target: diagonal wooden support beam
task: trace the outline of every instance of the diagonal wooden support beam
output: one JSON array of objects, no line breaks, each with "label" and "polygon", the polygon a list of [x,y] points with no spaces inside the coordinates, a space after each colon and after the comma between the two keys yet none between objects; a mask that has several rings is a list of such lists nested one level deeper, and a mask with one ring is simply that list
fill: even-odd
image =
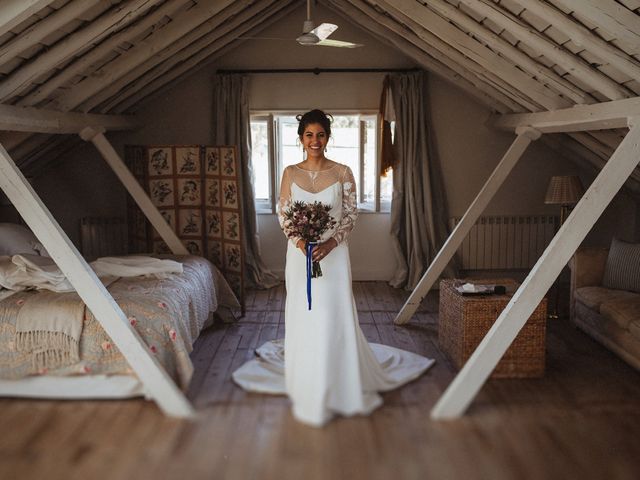
[{"label": "diagonal wooden support beam", "polygon": [[142,188],[126,166],[120,157],[104,135],[104,129],[88,127],[80,131],[80,137],[86,141],[91,141],[98,150],[131,195],[144,214],[170,249],[174,254],[183,255],[189,255],[188,251],[171,227],[162,216],[147,194]]},{"label": "diagonal wooden support beam", "polygon": [[434,407],[430,416],[435,419],[456,418],[463,414],[519,332],[594,224],[630,175],[640,160],[640,118],[636,117],[629,122],[630,131],[583,196],[544,252],[525,280],[472,355]]},{"label": "diagonal wooden support beam", "polygon": [[64,232],[22,174],[4,148],[0,144],[0,187],[11,201],[24,220],[44,246],[85,303],[121,352],[144,386],[146,392],[166,414],[178,417],[191,417],[194,413],[192,406],[130,324],[124,313]]},{"label": "diagonal wooden support beam", "polygon": [[523,127],[516,130],[517,137],[491,175],[447,240],[432,262],[416,287],[394,320],[398,325],[407,323],[411,318],[422,301],[441,274],[479,217],[531,142],[540,137],[540,132],[531,128]]}]

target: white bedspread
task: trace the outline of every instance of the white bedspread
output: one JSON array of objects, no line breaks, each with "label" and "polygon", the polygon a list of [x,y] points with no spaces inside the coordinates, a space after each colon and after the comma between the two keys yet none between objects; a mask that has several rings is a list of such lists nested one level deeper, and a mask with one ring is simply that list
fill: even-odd
[{"label": "white bedspread", "polygon": [[[43,289],[58,292],[71,292],[76,291],[59,268],[51,258],[28,254],[9,256],[0,256],[0,286],[10,290],[17,291],[28,289]],[[171,274],[181,274],[183,270],[182,264],[173,260],[141,256],[125,256],[121,257],[102,257],[89,264],[98,276],[103,279],[103,283],[111,283],[117,277],[147,276],[152,275],[158,278],[165,278]]]}]

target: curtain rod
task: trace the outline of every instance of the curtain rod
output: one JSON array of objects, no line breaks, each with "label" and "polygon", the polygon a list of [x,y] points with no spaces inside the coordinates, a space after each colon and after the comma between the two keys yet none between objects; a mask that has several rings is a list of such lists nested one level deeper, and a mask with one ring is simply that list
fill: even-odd
[{"label": "curtain rod", "polygon": [[422,69],[416,68],[307,68],[305,69],[240,69],[236,70],[232,69],[218,69],[216,73],[223,74],[259,74],[282,73],[311,73],[318,75],[321,73],[369,73],[392,72],[400,72],[404,73],[420,71]]}]

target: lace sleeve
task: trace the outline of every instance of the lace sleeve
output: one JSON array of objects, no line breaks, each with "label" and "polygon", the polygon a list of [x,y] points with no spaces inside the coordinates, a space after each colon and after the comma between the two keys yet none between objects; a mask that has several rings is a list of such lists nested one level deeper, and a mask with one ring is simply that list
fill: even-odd
[{"label": "lace sleeve", "polygon": [[345,167],[342,180],[342,217],[333,236],[337,242],[339,244],[345,241],[354,227],[358,215],[357,206],[357,202],[356,187],[354,177],[352,171],[349,167]]},{"label": "lace sleeve", "polygon": [[296,245],[300,237],[289,238],[290,229],[285,226],[284,212],[292,205],[291,192],[291,186],[292,178],[290,168],[289,166],[284,170],[281,183],[280,194],[278,205],[278,217],[281,228],[286,236],[291,240],[294,245]]}]

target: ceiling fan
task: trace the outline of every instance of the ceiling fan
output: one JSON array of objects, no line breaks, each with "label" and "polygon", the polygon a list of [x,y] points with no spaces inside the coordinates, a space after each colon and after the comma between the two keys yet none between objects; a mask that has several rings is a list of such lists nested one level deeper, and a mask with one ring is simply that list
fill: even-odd
[{"label": "ceiling fan", "polygon": [[303,34],[295,39],[300,45],[307,46],[324,46],[348,48],[356,48],[364,45],[344,41],[328,39],[328,38],[334,31],[338,29],[338,25],[327,23],[323,23],[316,27],[314,22],[312,19],[311,0],[307,0],[307,18],[303,24]]}]

